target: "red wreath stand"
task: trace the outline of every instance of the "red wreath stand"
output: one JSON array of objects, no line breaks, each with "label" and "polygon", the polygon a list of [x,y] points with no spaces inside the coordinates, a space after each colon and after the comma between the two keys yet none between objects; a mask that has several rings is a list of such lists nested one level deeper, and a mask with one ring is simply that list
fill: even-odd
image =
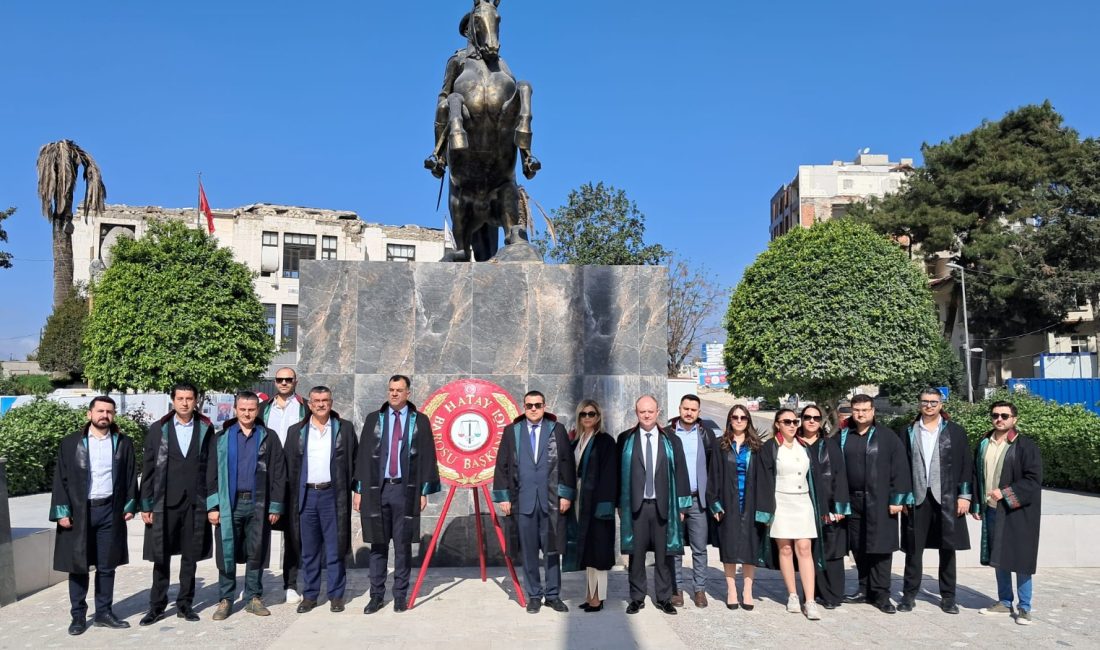
[{"label": "red wreath stand", "polygon": [[476,486],[460,486],[452,485],[446,498],[408,603],[410,609],[415,606],[415,602],[424,579],[453,499],[460,489],[469,489],[473,498],[481,581],[487,582],[486,565],[486,549],[482,524],[479,492],[484,495],[496,534],[502,550],[507,568],[518,597],[519,604],[526,608],[526,600],[513,564],[508,554],[504,532],[493,504],[487,484]]}]

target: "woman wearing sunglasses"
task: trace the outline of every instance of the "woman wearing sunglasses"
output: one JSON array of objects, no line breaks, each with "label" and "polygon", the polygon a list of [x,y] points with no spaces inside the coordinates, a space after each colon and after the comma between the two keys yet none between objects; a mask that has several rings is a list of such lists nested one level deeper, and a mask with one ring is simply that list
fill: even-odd
[{"label": "woman wearing sunglasses", "polygon": [[735,580],[737,565],[742,565],[743,589],[740,607],[750,611],[755,607],[752,594],[756,561],[762,532],[754,517],[756,510],[753,487],[759,463],[758,454],[762,444],[747,408],[743,405],[735,405],[728,412],[724,433],[719,442],[719,453],[712,454],[708,462],[708,479],[706,493],[708,508],[717,522],[719,554],[723,564],[727,587],[727,609],[737,609],[739,605]]},{"label": "woman wearing sunglasses", "polygon": [[574,457],[577,467],[577,501],[575,505],[576,519],[569,518],[569,538],[566,551],[565,571],[585,569],[587,574],[586,602],[580,606],[587,613],[602,611],[607,592],[607,576],[614,563],[614,508],[618,488],[617,457],[615,440],[603,430],[602,411],[594,400],[586,399],[581,401],[576,411],[576,426],[572,442]]},{"label": "woman wearing sunglasses", "polygon": [[847,552],[847,529],[844,519],[851,512],[847,482],[847,473],[839,443],[835,437],[827,437],[823,430],[823,412],[818,406],[811,404],[802,410],[797,434],[810,452],[812,478],[815,489],[817,511],[820,515],[818,531],[820,544],[813,550],[818,562],[824,561],[824,569],[819,566],[815,578],[816,596],[825,609],[833,609],[841,604],[844,593],[844,558]]},{"label": "woman wearing sunglasses", "polygon": [[[777,563],[788,593],[786,610],[791,613],[804,613],[808,620],[820,620],[820,611],[814,599],[815,577],[816,571],[813,554],[813,540],[820,538],[819,529],[820,524],[809,449],[796,435],[799,419],[792,409],[781,409],[776,414],[773,426],[773,438],[764,444],[759,455],[761,466],[758,476],[756,517],[768,526],[763,547],[766,565],[773,569]],[[805,604],[801,605],[796,586],[794,562],[797,557]]]}]

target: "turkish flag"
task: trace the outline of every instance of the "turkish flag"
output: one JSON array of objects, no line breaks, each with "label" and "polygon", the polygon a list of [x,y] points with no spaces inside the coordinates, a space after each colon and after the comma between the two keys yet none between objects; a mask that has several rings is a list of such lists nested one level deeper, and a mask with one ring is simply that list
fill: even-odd
[{"label": "turkish flag", "polygon": [[213,215],[211,210],[204,190],[201,181],[199,183],[199,206],[200,210],[206,217],[209,233],[214,234],[214,226]]}]

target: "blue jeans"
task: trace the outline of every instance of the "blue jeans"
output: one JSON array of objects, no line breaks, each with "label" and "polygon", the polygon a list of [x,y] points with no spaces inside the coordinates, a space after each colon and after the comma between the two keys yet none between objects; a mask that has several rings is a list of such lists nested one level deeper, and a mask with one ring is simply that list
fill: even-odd
[{"label": "blue jeans", "polygon": [[[1011,608],[1013,603],[1012,576],[1012,571],[995,568],[998,593],[998,600],[1006,607]],[[1018,609],[1030,612],[1032,595],[1032,575],[1015,572],[1017,585]],[[987,531],[990,536],[990,547],[994,542],[993,537],[998,509],[985,506],[983,515],[986,520]]]}]

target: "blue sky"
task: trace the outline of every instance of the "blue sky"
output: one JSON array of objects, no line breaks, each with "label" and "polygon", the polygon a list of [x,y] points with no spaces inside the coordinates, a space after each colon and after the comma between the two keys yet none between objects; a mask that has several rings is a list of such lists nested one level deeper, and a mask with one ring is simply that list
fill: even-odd
[{"label": "blue sky", "polygon": [[[802,165],[852,158],[858,148],[918,159],[921,142],[938,142],[1021,105],[1048,99],[1084,135],[1100,135],[1100,73],[1093,45],[1100,9],[1095,3],[1064,0],[896,3],[607,0],[574,3],[502,0],[502,54],[516,74],[534,84],[535,152],[545,167],[526,187],[547,210],[563,203],[570,189],[600,179],[625,190],[647,216],[648,238],[705,264],[730,287],[768,242],[768,199]],[[16,268],[0,271],[0,360],[33,350],[52,301],[50,233],[36,200],[35,157],[41,144],[70,137],[93,155],[102,167],[110,203],[193,207],[199,170],[214,208],[266,202],[355,210],[367,221],[441,226],[443,215],[434,211],[438,183],[420,165],[431,148],[434,102],[447,56],[464,44],[456,25],[470,3],[464,0],[405,2],[56,2],[6,2],[0,13],[0,205],[19,208],[5,224]]]}]

